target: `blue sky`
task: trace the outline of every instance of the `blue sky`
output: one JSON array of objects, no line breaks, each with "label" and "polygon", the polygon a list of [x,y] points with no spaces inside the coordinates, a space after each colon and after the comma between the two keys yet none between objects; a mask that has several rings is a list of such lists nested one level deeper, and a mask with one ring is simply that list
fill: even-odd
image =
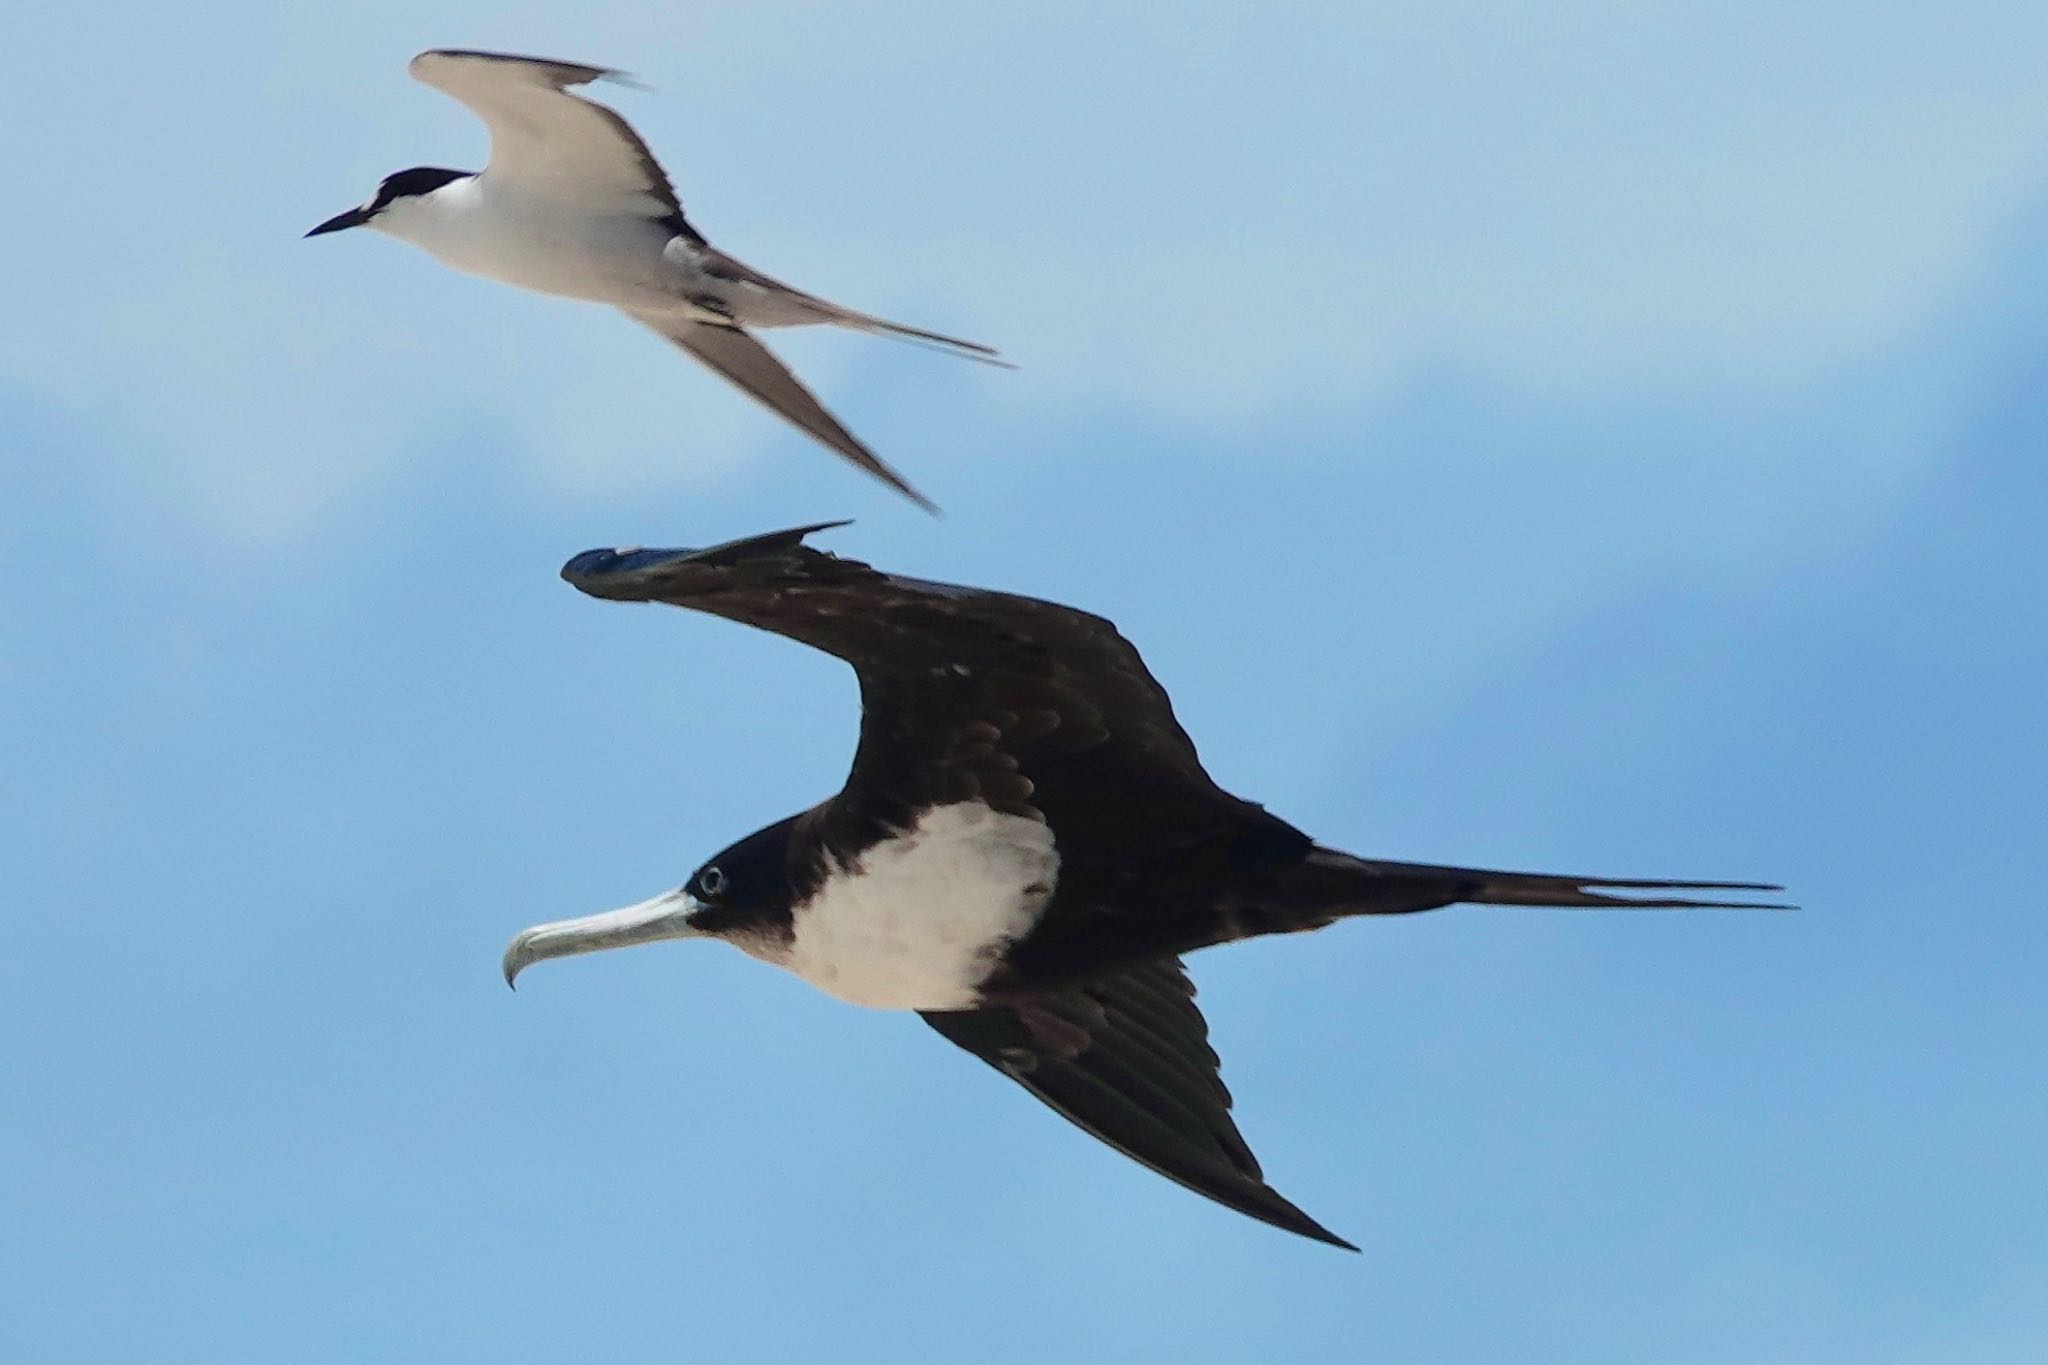
[{"label": "blue sky", "polygon": [[[34,1361],[1052,1359],[2033,1363],[2048,1355],[2048,1023],[2037,855],[2048,813],[2041,521],[2048,378],[2048,15],[2012,6],[1312,5],[978,7],[368,4],[314,14],[248,4],[163,12],[119,2],[0,19],[18,104],[0,134],[14,195],[0,364],[0,852],[12,927],[0,974],[0,1357]],[[496,955],[518,927],[651,895],[730,840],[835,788],[855,734],[852,680],[834,661],[705,618],[589,602],[554,579],[570,553],[615,542],[694,543],[844,515],[828,546],[906,572],[1036,593],[1110,614],[1144,650],[1219,779],[1337,845],[1384,856],[1574,871],[1781,878],[1807,908],[1797,916],[1585,916],[1470,909],[1235,947],[1194,962],[1244,1126],[1279,1188],[1365,1249],[1351,1258],[1239,1220],[1111,1156],[907,1018],[854,1011],[715,945],[675,945],[546,966],[507,994]],[[481,130],[402,67],[434,44],[511,48],[631,67],[655,88],[609,93],[662,155],[698,225],[760,267],[853,305],[1002,344],[1024,367],[1007,375],[850,335],[779,343],[855,428],[949,510],[934,522],[804,443],[617,317],[455,276],[391,241],[297,236],[405,164],[477,164]]]}]

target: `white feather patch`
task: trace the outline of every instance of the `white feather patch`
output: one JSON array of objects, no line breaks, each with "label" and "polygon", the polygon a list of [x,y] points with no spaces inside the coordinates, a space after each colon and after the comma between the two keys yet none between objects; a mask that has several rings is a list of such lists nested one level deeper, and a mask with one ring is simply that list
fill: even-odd
[{"label": "white feather patch", "polygon": [[1006,948],[1033,927],[1055,884],[1059,863],[1051,831],[1040,822],[995,811],[977,801],[933,808],[911,829],[872,847],[854,865],[832,868],[818,892],[794,915],[794,938],[781,964],[824,992],[849,1002],[877,1008],[932,1010],[969,1008],[977,1004],[977,990]]}]

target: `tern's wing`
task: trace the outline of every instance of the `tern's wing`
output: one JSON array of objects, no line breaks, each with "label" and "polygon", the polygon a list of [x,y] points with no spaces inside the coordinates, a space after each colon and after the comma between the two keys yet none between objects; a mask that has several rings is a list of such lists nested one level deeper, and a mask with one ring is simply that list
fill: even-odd
[{"label": "tern's wing", "polygon": [[530,183],[550,193],[575,196],[595,207],[637,207],[644,204],[653,218],[674,218],[678,230],[696,236],[683,220],[681,207],[668,177],[630,125],[612,109],[568,92],[570,88],[604,78],[621,79],[623,74],[609,68],[478,51],[434,50],[417,55],[408,66],[411,76],[462,101],[486,123],[492,140],[487,172],[496,180]]},{"label": "tern's wing", "polygon": [[822,444],[905,495],[926,510],[936,513],[937,507],[857,439],[814,396],[777,357],[751,335],[736,326],[697,322],[680,316],[630,311],[629,315],[665,337]]},{"label": "tern's wing", "polygon": [[1007,1004],[968,1011],[923,1013],[924,1020],[949,1040],[995,1067],[1084,1131],[1181,1185],[1260,1221],[1325,1243],[1357,1250],[1270,1188],[1230,1115],[1231,1101],[1183,966],[1169,958],[1081,986]]}]

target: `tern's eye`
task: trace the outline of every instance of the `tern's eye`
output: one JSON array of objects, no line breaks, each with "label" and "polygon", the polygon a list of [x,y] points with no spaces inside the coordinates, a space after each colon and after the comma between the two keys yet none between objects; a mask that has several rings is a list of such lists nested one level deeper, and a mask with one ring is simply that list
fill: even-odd
[{"label": "tern's eye", "polygon": [[723,894],[727,886],[727,877],[715,864],[704,868],[698,875],[698,884],[701,892],[708,897],[717,897]]}]

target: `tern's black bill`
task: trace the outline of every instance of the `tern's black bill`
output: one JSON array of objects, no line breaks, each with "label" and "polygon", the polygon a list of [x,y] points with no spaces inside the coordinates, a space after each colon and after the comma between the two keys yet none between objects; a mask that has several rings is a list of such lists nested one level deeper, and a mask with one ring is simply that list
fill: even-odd
[{"label": "tern's black bill", "polygon": [[323,222],[306,233],[307,238],[363,225],[370,220],[371,214],[360,206],[346,211]]}]

